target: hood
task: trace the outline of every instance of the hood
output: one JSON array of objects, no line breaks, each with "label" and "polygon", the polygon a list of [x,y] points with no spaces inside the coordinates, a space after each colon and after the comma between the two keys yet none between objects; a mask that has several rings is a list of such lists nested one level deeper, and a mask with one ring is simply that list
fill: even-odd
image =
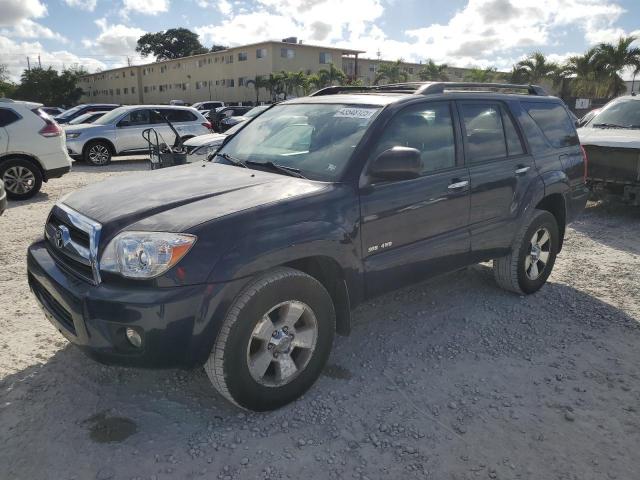
[{"label": "hood", "polygon": [[218,133],[209,134],[200,135],[191,138],[184,142],[184,145],[188,147],[199,147],[203,145],[209,145],[207,144],[222,142],[227,136],[226,134]]},{"label": "hood", "polygon": [[597,128],[586,127],[577,130],[581,144],[586,145],[606,147],[623,148],[640,149],[640,129],[634,129]]},{"label": "hood", "polygon": [[133,224],[144,230],[184,231],[191,227],[216,218],[243,210],[313,192],[325,188],[326,184],[272,173],[209,162],[204,162],[115,177],[79,190],[64,199],[66,205],[103,225],[111,224],[109,230],[120,230]]}]

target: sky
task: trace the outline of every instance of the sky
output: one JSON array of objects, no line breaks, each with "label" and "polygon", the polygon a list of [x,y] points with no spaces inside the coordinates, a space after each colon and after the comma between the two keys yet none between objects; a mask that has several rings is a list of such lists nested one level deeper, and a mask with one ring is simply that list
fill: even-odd
[{"label": "sky", "polygon": [[506,70],[530,52],[541,51],[556,61],[581,53],[594,44],[614,41],[622,35],[640,34],[640,0],[237,0],[0,0],[0,63],[8,66],[11,78],[16,80],[29,62],[57,68],[80,65],[92,72],[118,66],[151,62],[154,58],[144,58],[135,52],[136,41],[142,34],[183,26],[198,33],[204,45],[220,44],[232,46],[273,39],[296,36],[307,43],[338,46],[364,50],[369,58],[398,59],[417,62],[429,59],[454,66],[492,66]]}]

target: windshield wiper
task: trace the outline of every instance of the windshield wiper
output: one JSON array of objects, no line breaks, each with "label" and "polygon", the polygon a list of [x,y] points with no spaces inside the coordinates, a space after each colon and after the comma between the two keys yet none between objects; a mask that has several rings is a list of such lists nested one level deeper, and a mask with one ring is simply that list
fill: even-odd
[{"label": "windshield wiper", "polygon": [[631,128],[629,127],[612,123],[596,123],[592,126],[594,127],[605,128]]},{"label": "windshield wiper", "polygon": [[299,169],[282,165],[276,164],[270,161],[269,162],[265,162],[247,161],[246,164],[254,165],[259,166],[264,166],[269,168],[272,170],[294,177],[306,179],[307,177],[304,176]]},{"label": "windshield wiper", "polygon": [[249,168],[245,162],[232,156],[227,153],[217,153],[216,155],[221,157],[230,163],[236,166],[239,166],[245,168]]}]

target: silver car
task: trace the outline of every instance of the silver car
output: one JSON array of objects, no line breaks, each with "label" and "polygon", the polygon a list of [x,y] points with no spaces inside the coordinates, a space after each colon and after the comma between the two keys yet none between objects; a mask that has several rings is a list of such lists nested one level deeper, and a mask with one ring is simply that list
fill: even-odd
[{"label": "silver car", "polygon": [[91,124],[79,125],[66,128],[66,144],[70,156],[83,160],[90,164],[99,166],[108,164],[113,156],[143,154],[148,151],[148,144],[141,134],[145,129],[154,128],[161,136],[163,142],[173,146],[176,137],[164,118],[171,122],[183,141],[196,136],[210,133],[211,124],[196,109],[189,107],[158,105],[120,106],[109,112]]}]

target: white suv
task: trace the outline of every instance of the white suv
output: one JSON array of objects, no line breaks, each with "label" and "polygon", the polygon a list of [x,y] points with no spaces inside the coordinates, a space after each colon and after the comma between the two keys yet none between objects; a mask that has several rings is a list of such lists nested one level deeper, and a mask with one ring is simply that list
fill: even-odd
[{"label": "white suv", "polygon": [[29,199],[40,190],[42,183],[52,178],[58,178],[70,170],[72,161],[66,150],[64,133],[61,127],[41,109],[42,104],[0,98],[0,178],[3,182],[8,198],[18,200]]}]

